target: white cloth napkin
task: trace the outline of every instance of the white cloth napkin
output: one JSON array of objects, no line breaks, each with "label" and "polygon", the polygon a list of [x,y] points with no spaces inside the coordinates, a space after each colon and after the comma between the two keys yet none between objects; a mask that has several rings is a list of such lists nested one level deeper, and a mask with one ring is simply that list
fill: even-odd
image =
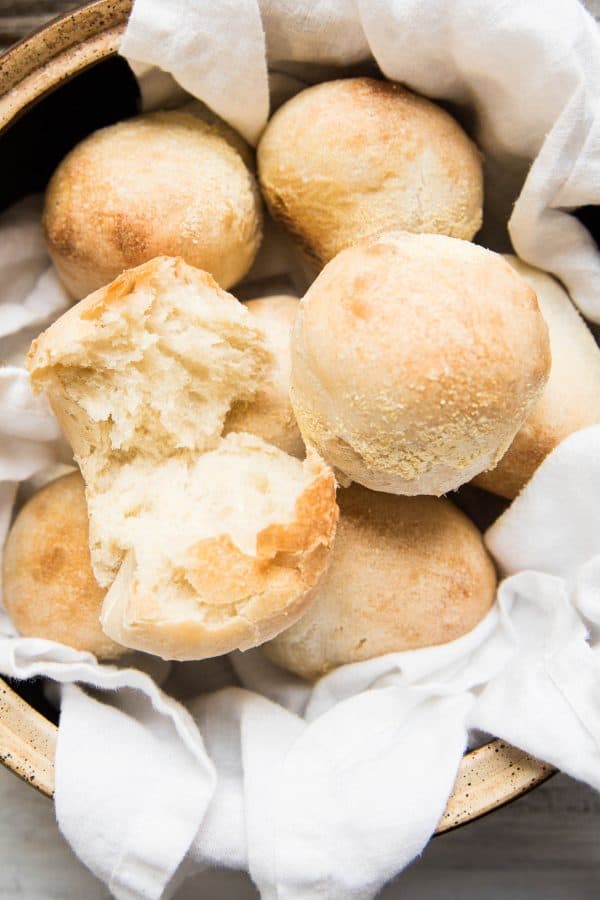
[{"label": "white cloth napkin", "polygon": [[372,56],[386,77],[402,82],[428,96],[453,103],[485,154],[486,217],[480,240],[494,249],[507,250],[506,222],[515,250],[521,258],[560,277],[585,315],[600,321],[600,261],[590,234],[571,213],[574,207],[600,203],[600,43],[596,23],[576,0],[392,0],[221,0],[209,4],[194,0],[136,0],[120,51],[128,58],[165,69],[184,88],[207,104],[255,144],[268,118],[268,72],[299,77],[305,84],[335,76],[335,67],[347,67]]},{"label": "white cloth napkin", "polygon": [[[471,728],[496,734],[600,788],[600,677],[597,643],[600,626],[600,472],[600,426],[572,436],[546,460],[523,493],[489,531],[486,541],[505,574],[494,609],[473,632],[450,644],[342,667],[312,687],[270,665],[258,651],[232,654],[228,661],[167,666],[138,654],[127,669],[98,665],[92,657],[49,642],[16,637],[9,619],[0,612],[0,672],[22,678],[42,674],[63,685],[56,767],[56,806],[60,827],[78,855],[121,899],[169,897],[185,875],[212,864],[247,869],[265,899],[370,897],[423,849],[443,811]],[[509,230],[517,251],[529,261],[562,275],[585,313],[600,321],[600,303],[593,290],[600,266],[592,240],[569,212],[573,206],[598,202],[598,73],[600,46],[593,22],[575,2],[392,0],[255,1],[137,0],[122,49],[129,57],[167,69],[183,85],[255,142],[267,118],[269,74],[279,96],[373,55],[386,75],[455,105],[486,153],[486,241],[505,250],[505,226],[516,197]],[[0,479],[0,544],[6,531],[18,483],[69,457],[44,400],[32,397],[21,362],[31,338],[67,304],[44,252],[37,200],[27,200],[0,218]],[[169,79],[155,78],[147,96],[166,98]],[[185,705],[168,698],[172,690],[185,698]]]}]

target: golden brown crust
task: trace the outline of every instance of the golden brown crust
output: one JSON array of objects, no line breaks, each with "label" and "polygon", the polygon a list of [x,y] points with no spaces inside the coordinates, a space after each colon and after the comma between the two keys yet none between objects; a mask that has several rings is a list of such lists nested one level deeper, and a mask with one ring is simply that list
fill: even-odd
[{"label": "golden brown crust", "polygon": [[548,454],[562,441],[575,431],[600,423],[600,351],[591,333],[573,306],[568,295],[552,277],[513,257],[507,256],[507,260],[518,273],[536,292],[541,311],[549,330],[552,364],[548,381],[541,396],[505,454],[496,467],[477,476],[473,482],[479,486],[510,499],[514,498],[529,480]]},{"label": "golden brown crust", "polygon": [[430,232],[471,239],[481,226],[483,185],[480,153],[453,118],[436,105],[397,84],[363,77],[326,82],[306,89],[282,106],[269,122],[258,147],[258,165],[261,188],[272,216],[288,229],[311,262],[320,268],[341,250],[356,241],[394,227],[416,232]]},{"label": "golden brown crust", "polygon": [[531,478],[535,471],[551,451],[572,432],[567,430],[545,428],[542,423],[538,423],[530,416],[513,441],[511,445],[496,467],[480,474],[472,480],[475,485],[512,500]]},{"label": "golden brown crust", "polygon": [[292,340],[292,403],[306,446],[313,446],[345,478],[370,488],[402,494],[441,494],[453,489],[494,464],[502,456],[545,384],[551,364],[547,331],[533,292],[500,256],[469,243],[443,236],[388,232],[341,252],[320,274],[303,299],[296,320]]},{"label": "golden brown crust", "polygon": [[256,173],[256,157],[254,148],[234,129],[205,104],[195,98],[175,110],[180,114],[189,114],[201,120],[225,140],[239,155],[252,173]]},{"label": "golden brown crust", "polygon": [[78,471],[51,482],[35,494],[20,511],[7,538],[3,558],[3,601],[6,609],[21,634],[60,642],[79,650],[89,651],[101,659],[114,659],[127,651],[106,636],[100,627],[99,616],[105,593],[98,585],[92,573],[88,543],[88,523],[83,480]]},{"label": "golden brown crust", "polygon": [[339,493],[340,517],[331,564],[319,585],[314,603],[299,622],[264,646],[264,650],[271,660],[301,676],[313,680],[342,664],[356,662],[384,654],[440,644],[456,639],[473,628],[491,608],[495,594],[496,578],[492,562],[474,525],[448,501],[425,497],[406,498],[371,492],[356,485]]},{"label": "golden brown crust", "polygon": [[278,554],[296,554],[324,543],[328,545],[332,542],[338,517],[338,510],[335,499],[335,482],[332,472],[315,456],[311,456],[309,461],[319,474],[315,479],[302,493],[296,503],[294,522],[287,524],[272,524],[265,529],[257,536],[257,554],[259,558],[273,558]]},{"label": "golden brown crust", "polygon": [[189,265],[180,257],[171,257],[163,255],[154,258],[122,273],[109,284],[96,290],[69,309],[55,322],[32,342],[26,361],[26,367],[35,386],[37,378],[48,376],[46,370],[52,367],[58,357],[62,358],[68,345],[74,341],[81,342],[89,338],[94,332],[97,320],[109,309],[129,302],[131,294],[139,288],[157,289],[167,277],[172,276],[186,283],[194,283],[201,287],[208,287],[223,296],[227,296],[209,273]]},{"label": "golden brown crust", "polygon": [[97,131],[77,145],[59,165],[47,188],[43,221],[49,252],[67,289],[77,300],[109,282],[125,269],[136,266],[157,255],[181,256],[190,264],[210,271],[224,288],[238,281],[250,267],[261,241],[262,218],[258,190],[255,179],[230,141],[222,136],[219,129],[186,112],[171,111],[146,114]]},{"label": "golden brown crust", "polygon": [[53,411],[65,436],[70,444],[79,463],[97,447],[99,438],[96,428],[83,426],[80,411],[65,389],[62,370],[72,365],[83,368],[86,352],[86,342],[94,343],[98,330],[98,320],[109,310],[126,310],[135,291],[147,289],[149,293],[158,294],[166,283],[175,281],[195,285],[200,289],[208,288],[229,303],[235,302],[233,297],[222,290],[210,274],[189,265],[181,258],[160,256],[123,273],[108,285],[95,291],[69,309],[32,343],[25,362],[34,391],[46,393]]}]

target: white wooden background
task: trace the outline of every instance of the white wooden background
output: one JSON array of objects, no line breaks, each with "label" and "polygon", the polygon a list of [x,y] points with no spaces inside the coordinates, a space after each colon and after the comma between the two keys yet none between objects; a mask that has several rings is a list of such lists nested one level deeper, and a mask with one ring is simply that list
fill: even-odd
[{"label": "white wooden background", "polygon": [[[600,900],[600,795],[560,774],[537,790],[492,815],[431,842],[423,856],[382,892],[381,900]],[[0,900],[98,900],[110,897],[107,891],[76,859],[60,835],[54,819],[52,804],[0,766]],[[79,5],[68,0],[0,0],[0,45],[12,42],[60,10]],[[177,900],[247,900],[258,897],[247,878],[238,873],[216,872],[187,883],[177,894]],[[587,0],[587,6],[600,18],[600,0]]]},{"label": "white wooden background", "polygon": [[[560,774],[541,787],[503,809],[458,830],[434,839],[426,848],[424,855],[382,892],[380,900],[597,900],[600,896],[600,795]],[[110,897],[104,887],[77,861],[57,830],[51,803],[0,766],[0,900],[98,900]],[[257,895],[248,879],[240,873],[213,872],[189,881],[177,893],[177,900],[256,900]]]}]

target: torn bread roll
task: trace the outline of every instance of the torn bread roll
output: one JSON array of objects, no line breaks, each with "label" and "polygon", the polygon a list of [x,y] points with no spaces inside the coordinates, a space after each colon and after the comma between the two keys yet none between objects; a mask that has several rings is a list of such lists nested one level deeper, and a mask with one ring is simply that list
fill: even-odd
[{"label": "torn bread roll", "polygon": [[258,147],[257,158],[261,188],[271,214],[287,228],[311,260],[320,267],[352,243],[382,231],[397,228],[420,233],[439,233],[470,240],[481,227],[483,194],[482,155],[455,120],[441,107],[395,83],[360,77],[320,83],[297,94],[277,111],[266,127]]},{"label": "torn bread roll", "polygon": [[291,370],[291,333],[299,302],[298,298],[286,294],[253,299],[245,303],[253,319],[263,331],[272,359],[269,372],[263,377],[261,385],[252,399],[242,401],[232,408],[226,422],[226,431],[244,431],[259,436],[289,454],[300,457],[304,457],[305,449],[289,398]]},{"label": "torn bread roll", "polygon": [[88,539],[88,519],[83,480],[78,471],[50,482],[34,494],[22,508],[15,519],[4,546],[2,572],[2,598],[4,606],[21,635],[59,642],[78,650],[91,652],[100,660],[114,659],[128,652],[108,637],[101,628],[99,616],[106,591],[99,586],[92,572]]},{"label": "torn bread roll", "polygon": [[356,481],[371,489],[407,495],[447,493],[495,464],[504,454],[545,385],[550,367],[549,336],[534,293],[501,256],[465,241],[444,236],[389,232],[341,252],[324,268],[301,301],[292,336],[292,403],[305,444],[314,448],[336,469],[342,482]]},{"label": "torn bread roll", "polygon": [[244,433],[221,434],[231,406],[254,397],[272,359],[263,334],[245,307],[218,287],[211,276],[176,259],[159,258],[128,272],[71,309],[33,344],[28,361],[33,388],[45,390],[78,460],[85,480],[90,522],[90,545],[93,568],[99,583],[109,588],[101,614],[105,633],[127,646],[171,659],[199,659],[257,645],[292,624],[309,606],[315,586],[327,564],[337,519],[334,474],[315,455],[303,463],[258,438]]},{"label": "torn bread roll", "polygon": [[[293,624],[309,608],[315,586],[326,567],[336,521],[335,490],[332,477],[322,465],[301,462],[252,435],[236,433],[221,440],[214,450],[201,454],[192,465],[168,460],[157,468],[125,467],[114,482],[114,491],[104,495],[95,506],[95,513],[125,556],[101,611],[104,631],[126,644],[171,659],[198,659],[256,646]],[[122,489],[126,499],[113,505]],[[148,500],[149,485],[155,496]]]},{"label": "torn bread roll", "polygon": [[265,655],[282,667],[311,681],[337,667],[394,652],[412,650],[455,640],[475,627],[489,610],[495,597],[496,579],[494,567],[475,525],[449,501],[430,497],[395,497],[354,486],[339,492],[340,517],[331,564],[318,589],[315,602],[299,622],[264,646]]},{"label": "torn bread roll", "polygon": [[153,112],[98,130],[79,143],[59,164],[46,190],[43,222],[48,248],[62,282],[73,297],[79,299],[114,279],[122,271],[161,254],[180,256],[190,264],[209,271],[221,286],[227,288],[242,278],[251,266],[260,245],[262,222],[261,205],[257,183],[227,133],[223,135],[218,126],[184,111]]},{"label": "torn bread roll", "polygon": [[543,393],[520,429],[507,452],[494,469],[480,474],[473,482],[479,486],[510,499],[514,498],[528,481],[546,456],[563,440],[575,431],[600,423],[600,351],[591,333],[562,286],[551,276],[530,266],[513,256],[505,256],[509,263],[522,278],[535,290],[541,312],[548,327],[552,359],[550,375]]}]

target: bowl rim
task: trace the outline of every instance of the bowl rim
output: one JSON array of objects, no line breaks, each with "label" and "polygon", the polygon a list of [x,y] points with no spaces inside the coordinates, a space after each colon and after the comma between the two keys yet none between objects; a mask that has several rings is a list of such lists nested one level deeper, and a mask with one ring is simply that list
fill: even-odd
[{"label": "bowl rim", "polygon": [[[0,54],[0,134],[45,95],[64,82],[100,61],[116,54],[134,0],[93,0],[54,19]],[[435,833],[447,832],[477,819],[503,806],[544,782],[557,771],[552,767],[496,738],[465,754],[460,763],[455,784]],[[54,765],[58,728],[23,700],[4,680],[0,679],[0,762],[45,795],[52,798],[54,791]]]}]

